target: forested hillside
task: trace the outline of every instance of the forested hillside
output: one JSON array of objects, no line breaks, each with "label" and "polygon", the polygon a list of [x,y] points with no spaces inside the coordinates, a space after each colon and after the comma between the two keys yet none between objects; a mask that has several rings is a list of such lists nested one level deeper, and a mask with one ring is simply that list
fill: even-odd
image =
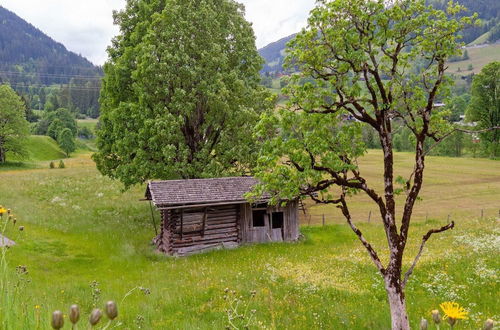
[{"label": "forested hillside", "polygon": [[19,94],[23,95],[28,106],[33,109],[50,109],[60,107],[68,108],[74,112],[93,117],[98,117],[98,100],[102,70],[83,57],[67,50],[63,45],[55,41],[33,26],[5,8],[0,6],[0,83],[8,82]]},{"label": "forested hillside", "polygon": [[264,66],[261,73],[282,72],[283,70],[283,63],[285,55],[286,44],[295,37],[295,34],[289,36],[272,43],[259,50],[259,54],[264,58],[265,62]]},{"label": "forested hillside", "polygon": [[[465,6],[469,10],[463,15],[471,15],[476,12],[481,20],[480,25],[467,28],[462,32],[464,44],[477,43],[475,40],[482,36],[481,43],[485,42],[492,43],[500,40],[500,1],[496,0],[457,0],[457,2]],[[264,69],[260,73],[268,75],[278,75],[284,73],[283,66],[284,59],[286,55],[285,52],[287,43],[294,38],[296,34],[294,34],[281,39],[266,46],[259,50],[260,55],[265,59]],[[449,0],[429,0],[427,1],[435,7],[441,9],[445,9]]]}]

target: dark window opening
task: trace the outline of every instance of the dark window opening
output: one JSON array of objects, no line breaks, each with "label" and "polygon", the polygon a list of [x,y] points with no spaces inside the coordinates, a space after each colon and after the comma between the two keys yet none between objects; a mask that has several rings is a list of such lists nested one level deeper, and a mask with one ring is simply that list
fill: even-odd
[{"label": "dark window opening", "polygon": [[265,222],[266,210],[253,210],[252,214],[253,222],[253,227],[264,227],[266,226]]},{"label": "dark window opening", "polygon": [[269,206],[265,203],[261,203],[257,204],[254,204],[253,203],[252,208],[257,209],[262,209],[260,208],[267,209],[267,206]]},{"label": "dark window opening", "polygon": [[274,229],[283,228],[284,224],[284,216],[283,212],[273,212],[272,215],[272,229]]}]

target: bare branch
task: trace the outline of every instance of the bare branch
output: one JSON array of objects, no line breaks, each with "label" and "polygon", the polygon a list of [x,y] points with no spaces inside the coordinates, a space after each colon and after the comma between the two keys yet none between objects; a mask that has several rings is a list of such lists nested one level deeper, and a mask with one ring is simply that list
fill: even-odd
[{"label": "bare branch", "polygon": [[340,198],[340,204],[336,207],[340,208],[349,225],[363,245],[367,250],[372,260],[381,273],[384,275],[386,271],[381,262],[376,252],[372,246],[365,238],[362,233],[355,225],[352,220],[347,204],[345,200],[345,192],[344,190]]},{"label": "bare branch", "polygon": [[434,144],[425,151],[424,156],[429,154],[428,153],[431,151],[444,140],[450,136],[454,133],[459,132],[470,134],[482,133],[494,130],[500,130],[500,126],[494,126],[496,127],[492,127],[480,130],[475,130],[477,131],[471,130],[467,130],[459,128],[456,128],[442,136],[443,137],[437,138],[435,139],[436,143]]},{"label": "bare branch", "polygon": [[402,285],[403,289],[405,287],[408,280],[420,258],[422,254],[425,244],[432,234],[444,232],[445,231],[454,228],[455,224],[453,220],[451,223],[438,229],[433,229],[428,232],[423,236],[419,251],[416,256],[412,264],[406,273],[405,273]]}]

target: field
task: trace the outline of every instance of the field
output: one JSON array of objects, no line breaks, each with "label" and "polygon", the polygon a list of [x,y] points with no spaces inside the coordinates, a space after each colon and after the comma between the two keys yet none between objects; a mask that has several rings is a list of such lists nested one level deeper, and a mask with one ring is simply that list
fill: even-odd
[{"label": "field", "polygon": [[[450,63],[448,63],[448,68],[447,72],[457,75],[467,75],[471,73],[479,73],[483,67],[489,63],[496,61],[500,61],[500,44],[496,43],[498,44],[479,46],[472,46],[466,48],[469,56],[468,60],[461,61]],[[469,65],[473,66],[472,70],[468,69]]]},{"label": "field", "polygon": [[[66,160],[67,169],[48,169],[44,161],[36,168],[17,169],[10,167],[0,168],[0,204],[12,208],[18,220],[16,226],[9,224],[6,236],[18,243],[8,251],[9,267],[26,266],[29,273],[15,276],[19,298],[11,303],[22,329],[49,329],[49,314],[56,309],[66,311],[71,303],[82,305],[84,323],[93,305],[101,306],[109,299],[117,300],[119,306],[121,329],[221,329],[229,325],[226,310],[236,306],[244,317],[233,322],[250,323],[250,328],[285,329],[387,329],[390,323],[384,289],[380,278],[366,253],[335,209],[309,205],[301,230],[305,238],[298,243],[257,245],[177,259],[157,254],[149,242],[155,234],[148,203],[138,201],[145,194],[143,185],[124,192],[120,184],[101,176],[87,153],[81,151],[76,157]],[[500,308],[498,304],[500,235],[497,216],[500,209],[500,161],[429,157],[423,199],[417,207],[406,263],[414,256],[422,235],[428,230],[446,224],[448,215],[457,222],[457,229],[432,237],[407,289],[408,307],[413,328],[443,301],[456,301],[470,310],[470,319],[458,324],[458,329],[478,329],[486,318],[500,319]],[[358,224],[377,249],[384,251],[384,235],[373,206],[361,196],[355,196],[352,209]],[[360,162],[362,172],[373,181],[380,172],[380,151],[370,151]],[[408,174],[411,167],[411,154],[398,153],[396,159],[401,175]],[[99,291],[89,285],[96,280]],[[327,226],[320,226],[324,213]],[[232,303],[233,299],[241,297],[240,303]],[[371,209],[371,223],[366,220]],[[24,231],[17,230],[19,225],[25,226]]]}]

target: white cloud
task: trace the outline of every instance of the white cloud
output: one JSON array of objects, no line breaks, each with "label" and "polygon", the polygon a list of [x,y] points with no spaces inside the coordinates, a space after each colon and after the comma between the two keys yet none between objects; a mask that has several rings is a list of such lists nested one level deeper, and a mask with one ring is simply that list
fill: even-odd
[{"label": "white cloud", "polygon": [[[125,5],[125,0],[88,0],[84,1],[74,0],[2,0],[1,5],[15,13],[47,34],[55,40],[64,44],[69,50],[83,55],[96,64],[103,64],[107,57],[105,50],[110,43],[112,37],[118,33],[118,29],[112,22],[112,11],[122,9]],[[296,32],[305,26],[309,12],[314,6],[315,0],[239,0],[246,6],[246,18],[253,23],[257,39],[257,46],[260,48],[272,42]]]}]

